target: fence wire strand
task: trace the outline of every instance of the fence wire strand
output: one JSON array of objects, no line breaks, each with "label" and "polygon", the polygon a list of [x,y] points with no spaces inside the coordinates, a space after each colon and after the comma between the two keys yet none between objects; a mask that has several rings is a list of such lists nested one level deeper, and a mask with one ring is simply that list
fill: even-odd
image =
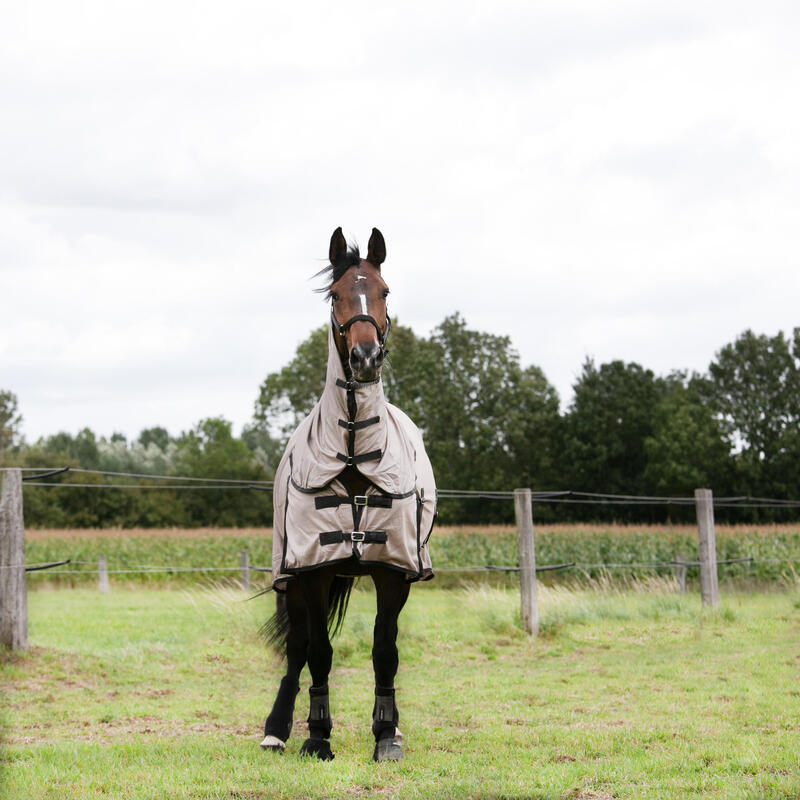
[{"label": "fence wire strand", "polygon": [[[164,490],[214,490],[247,489],[266,491],[273,491],[273,481],[206,477],[181,476],[97,470],[74,467],[64,467],[56,469],[45,467],[5,467],[0,470],[18,469],[24,472],[42,473],[24,477],[24,486],[53,487]],[[538,503],[649,506],[647,505],[692,506],[697,502],[694,497],[660,496],[602,493],[573,490],[548,490],[531,492],[532,499]],[[715,497],[712,502],[716,508],[779,509],[800,509],[800,500],[771,498],[752,496]],[[516,492],[508,490],[438,489],[437,494],[438,499],[506,500],[513,499]],[[41,480],[68,472],[114,478],[129,478],[141,481],[168,481],[168,483],[77,483],[45,482]]]},{"label": "fence wire strand", "polygon": [[[41,565],[3,565],[0,569],[10,569],[25,566],[27,571],[42,570],[67,564],[94,567],[94,569],[62,570],[53,570],[49,575],[91,575],[103,572],[107,574],[161,574],[205,572],[222,572],[239,573],[244,569],[257,572],[272,572],[272,568],[255,565],[223,567],[213,566],[186,567],[163,565],[128,565],[122,568],[108,568],[104,570],[97,569],[97,562],[68,560]],[[626,562],[600,562],[596,563],[576,562],[537,566],[536,573],[569,569],[590,570],[633,569],[644,569],[648,570],[667,569],[673,570],[677,567],[700,567],[700,561],[673,560],[669,561]],[[517,565],[486,565],[447,566],[435,568],[434,572],[520,572],[521,568]],[[717,566],[740,564],[791,564],[800,563],[800,559],[758,559],[751,557],[717,560]]]}]

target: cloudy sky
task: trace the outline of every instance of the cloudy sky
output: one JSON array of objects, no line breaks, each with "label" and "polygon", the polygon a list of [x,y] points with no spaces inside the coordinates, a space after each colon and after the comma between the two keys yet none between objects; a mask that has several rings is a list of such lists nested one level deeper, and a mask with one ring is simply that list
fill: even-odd
[{"label": "cloudy sky", "polygon": [[770,334],[800,325],[800,10],[791,2],[477,2],[430,0],[422,3],[324,2],[41,2],[3,3],[0,30],[0,387],[17,393],[27,439],[88,426],[103,436],[161,424],[176,434],[208,416],[222,415],[239,427],[250,419],[259,384],[268,372],[279,369],[327,312],[309,277],[323,265],[331,232],[338,225],[364,246],[373,225],[385,233],[392,314],[423,335],[455,309],[475,328],[511,336],[524,364],[540,365],[567,405],[583,359],[636,361],[662,374],[674,368],[705,369],[716,351],[747,328]]}]

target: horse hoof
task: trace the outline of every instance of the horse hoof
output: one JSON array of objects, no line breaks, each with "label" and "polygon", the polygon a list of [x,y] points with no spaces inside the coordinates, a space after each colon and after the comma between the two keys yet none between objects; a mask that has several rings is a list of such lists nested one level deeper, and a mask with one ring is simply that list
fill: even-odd
[{"label": "horse hoof", "polygon": [[265,750],[281,753],[285,750],[286,746],[285,742],[274,736],[270,735],[266,735],[262,742],[260,743],[260,747]]},{"label": "horse hoof", "polygon": [[335,757],[331,750],[329,740],[323,739],[307,738],[300,749],[300,756],[313,756],[320,760],[327,761],[331,761]]},{"label": "horse hoof", "polygon": [[397,738],[380,739],[376,744],[372,759],[376,762],[395,761],[399,761],[403,759],[403,751]]}]

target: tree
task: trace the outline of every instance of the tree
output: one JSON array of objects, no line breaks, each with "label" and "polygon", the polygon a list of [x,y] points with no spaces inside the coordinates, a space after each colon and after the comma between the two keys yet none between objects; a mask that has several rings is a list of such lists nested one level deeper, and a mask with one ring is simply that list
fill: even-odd
[{"label": "tree", "polygon": [[[231,423],[221,418],[209,418],[201,421],[191,430],[185,433],[177,440],[175,466],[176,474],[185,476],[210,477],[246,481],[262,481],[267,479],[266,471],[255,459],[245,442],[233,436]],[[204,526],[265,525],[271,518],[271,509],[265,493],[247,489],[229,490],[185,490],[182,502],[193,524]]]},{"label": "tree", "polygon": [[[460,314],[453,314],[445,319],[432,333],[429,346],[423,358],[418,383],[421,399],[419,420],[440,487],[457,489],[510,489],[524,481],[541,485],[549,449],[547,437],[540,434],[558,417],[558,396],[537,366],[523,370],[509,337],[469,330]],[[497,510],[484,509],[491,517]]]},{"label": "tree", "polygon": [[735,453],[742,487],[747,493],[794,497],[800,492],[800,351],[800,328],[796,328],[791,340],[781,332],[774,336],[758,335],[748,330],[718,352],[709,367],[708,399],[717,413],[731,450]]},{"label": "tree", "polygon": [[664,380],[664,391],[655,409],[651,434],[645,438],[644,445],[646,457],[645,482],[658,495],[691,497],[695,488],[709,487],[718,492],[725,491],[730,487],[731,471],[730,450],[721,426],[712,409],[703,399],[708,390],[706,379],[696,375],[689,377],[684,373],[674,373]]},{"label": "tree", "polygon": [[151,445],[158,447],[161,451],[166,452],[171,441],[171,437],[165,428],[157,426],[151,428],[143,429],[140,433],[137,440],[142,447],[147,448]]},{"label": "tree", "polygon": [[62,432],[49,436],[38,443],[41,448],[47,452],[60,455],[65,463],[74,462],[79,466],[85,469],[99,469],[101,465],[100,452],[97,438],[93,431],[87,427],[83,429],[74,437],[68,433]]},{"label": "tree", "polygon": [[663,389],[651,371],[636,363],[625,363],[618,360],[596,367],[593,360],[588,358],[574,387],[574,398],[564,421],[564,444],[560,470],[566,482],[565,488],[584,491],[623,494],[645,494],[648,488],[645,473],[647,462],[645,439],[653,434],[653,422]]},{"label": "tree", "polygon": [[18,401],[16,395],[10,391],[0,390],[0,465],[4,462],[6,452],[17,443],[22,420],[22,416],[18,412]]},{"label": "tree", "polygon": [[266,425],[258,421],[244,426],[242,433],[242,439],[252,453],[256,461],[264,467],[268,474],[274,475],[283,453],[284,447],[280,441],[272,437]]}]

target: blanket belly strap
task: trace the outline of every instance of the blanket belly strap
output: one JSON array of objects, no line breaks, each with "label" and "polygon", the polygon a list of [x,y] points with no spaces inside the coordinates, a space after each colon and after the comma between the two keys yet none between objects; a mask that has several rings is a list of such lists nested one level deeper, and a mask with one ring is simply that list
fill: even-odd
[{"label": "blanket belly strap", "polygon": [[337,495],[327,495],[315,498],[315,507],[317,510],[330,508],[337,508],[341,505],[363,506],[385,508],[392,508],[393,498],[380,495],[357,495],[349,497],[345,497]]},{"label": "blanket belly strap", "polygon": [[349,431],[360,430],[372,425],[380,422],[380,416],[375,416],[361,421],[349,421],[341,419],[338,420],[338,425],[348,430]]},{"label": "blanket belly strap", "polygon": [[387,535],[386,531],[354,531],[350,532],[338,530],[332,531],[320,532],[319,537],[320,545],[324,545],[338,544],[344,542],[349,542],[369,544],[385,544],[387,541]]},{"label": "blanket belly strap", "polygon": [[339,453],[336,454],[337,459],[343,462],[348,466],[355,465],[364,462],[374,460],[380,460],[382,457],[382,450],[376,450],[363,454],[350,456]]}]

